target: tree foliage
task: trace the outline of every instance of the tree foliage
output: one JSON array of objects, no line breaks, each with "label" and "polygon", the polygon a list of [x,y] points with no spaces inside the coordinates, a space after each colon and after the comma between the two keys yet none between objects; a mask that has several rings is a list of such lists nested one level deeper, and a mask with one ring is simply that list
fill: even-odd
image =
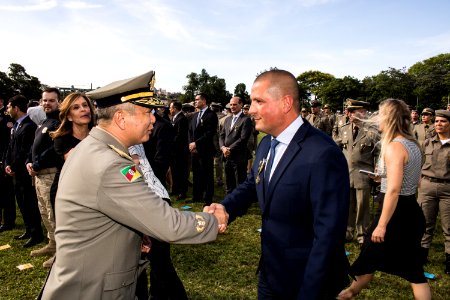
[{"label": "tree foliage", "polygon": [[435,56],[415,64],[409,68],[408,73],[413,77],[415,84],[414,94],[418,97],[420,103],[424,106],[427,103],[431,103],[430,107],[439,108],[447,104],[448,98],[450,94],[450,53],[446,53]]},{"label": "tree foliage", "polygon": [[309,96],[310,99],[311,94],[314,94],[319,101],[320,99],[319,97],[321,88],[326,84],[336,78],[332,74],[325,73],[318,71],[307,71],[297,76],[297,80],[301,89],[306,89],[304,94]]},{"label": "tree foliage", "polygon": [[405,68],[401,69],[389,68],[388,70],[382,71],[377,75],[370,77],[366,77],[363,81],[365,99],[374,106],[376,106],[383,100],[387,98],[392,98],[401,99],[411,105],[415,105],[415,97],[413,93],[414,87],[414,80],[407,72]]},{"label": "tree foliage", "polygon": [[246,105],[250,103],[250,97],[246,89],[246,85],[244,83],[240,83],[238,84],[237,84],[234,90],[234,95],[240,97]]},{"label": "tree foliage", "polygon": [[186,77],[188,81],[187,85],[183,86],[185,93],[181,100],[184,102],[189,102],[194,100],[196,94],[200,92],[207,94],[209,96],[210,100],[224,105],[229,102],[231,95],[226,89],[226,84],[225,79],[220,78],[217,76],[210,76],[205,69],[202,69],[200,74],[193,72],[187,75]]},{"label": "tree foliage", "polygon": [[344,101],[348,98],[358,99],[362,93],[363,87],[362,83],[357,79],[348,75],[343,78],[334,78],[324,83],[320,89],[318,89],[316,96],[323,101],[323,103],[329,104],[334,109],[338,109],[342,108]]},{"label": "tree foliage", "polygon": [[8,73],[0,72],[0,89],[4,97],[8,99],[17,94],[21,94],[30,99],[40,99],[42,91],[42,86],[38,78],[34,76],[29,75],[26,71],[24,67],[17,63],[13,63],[9,65]]}]

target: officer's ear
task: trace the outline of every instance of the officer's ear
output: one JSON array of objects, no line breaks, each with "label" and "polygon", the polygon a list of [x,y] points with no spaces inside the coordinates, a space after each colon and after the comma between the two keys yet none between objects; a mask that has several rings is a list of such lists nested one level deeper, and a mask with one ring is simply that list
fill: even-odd
[{"label": "officer's ear", "polygon": [[114,113],[113,120],[118,127],[123,130],[125,129],[125,120],[127,112],[121,108]]}]

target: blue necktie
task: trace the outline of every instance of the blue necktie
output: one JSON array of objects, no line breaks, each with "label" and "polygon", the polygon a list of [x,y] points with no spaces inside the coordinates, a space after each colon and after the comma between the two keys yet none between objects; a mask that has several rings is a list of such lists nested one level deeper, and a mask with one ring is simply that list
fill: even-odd
[{"label": "blue necktie", "polygon": [[200,125],[201,121],[201,119],[203,111],[201,110],[200,110],[197,117],[197,122],[196,127],[198,127]]},{"label": "blue necktie", "polygon": [[268,161],[267,164],[266,169],[264,175],[264,179],[266,189],[267,188],[269,184],[269,180],[272,167],[275,155],[275,150],[277,146],[280,142],[276,139],[275,138],[271,140],[270,152],[270,156]]}]

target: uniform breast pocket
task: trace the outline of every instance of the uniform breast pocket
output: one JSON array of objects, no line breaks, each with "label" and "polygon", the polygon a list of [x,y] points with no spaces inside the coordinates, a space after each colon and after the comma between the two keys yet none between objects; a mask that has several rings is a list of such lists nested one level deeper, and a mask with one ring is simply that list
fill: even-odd
[{"label": "uniform breast pocket", "polygon": [[425,170],[430,169],[433,163],[433,149],[430,147],[425,147],[424,152],[424,156],[425,160],[423,166],[422,165],[422,170]]},{"label": "uniform breast pocket", "polygon": [[104,286],[103,290],[102,299],[113,299],[117,300],[124,299],[134,299],[135,295],[136,268],[133,268],[132,270],[105,274],[104,279]]}]

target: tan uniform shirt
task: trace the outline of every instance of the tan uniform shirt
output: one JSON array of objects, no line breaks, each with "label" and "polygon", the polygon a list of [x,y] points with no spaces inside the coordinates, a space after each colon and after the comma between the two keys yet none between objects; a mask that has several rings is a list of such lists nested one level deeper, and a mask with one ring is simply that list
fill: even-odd
[{"label": "tan uniform shirt", "polygon": [[379,154],[379,135],[376,129],[365,126],[359,128],[358,133],[355,139],[353,139],[353,130],[354,126],[353,123],[348,123],[341,127],[339,134],[341,140],[337,143],[342,149],[348,163],[350,178],[350,187],[360,189],[370,187],[370,178],[365,174],[359,173],[359,170],[373,171]]},{"label": "tan uniform shirt", "polygon": [[443,146],[437,135],[432,138],[428,139],[424,142],[422,147],[425,157],[425,161],[422,167],[422,175],[437,179],[450,180],[450,142],[446,142]]},{"label": "tan uniform shirt", "polygon": [[94,128],[90,133],[73,151],[62,169],[56,200],[56,241],[57,245],[56,258],[43,291],[43,299],[134,299],[137,279],[140,271],[140,264],[142,233],[166,242],[179,243],[202,243],[215,240],[218,231],[216,218],[206,213],[182,212],[171,207],[151,190],[145,182],[141,172],[127,155],[129,151],[111,135],[102,129]]},{"label": "tan uniform shirt", "polygon": [[436,135],[434,127],[434,124],[422,124],[424,123],[414,126],[414,133],[419,143],[420,144],[421,144],[427,139],[435,136]]},{"label": "tan uniform shirt", "polygon": [[326,116],[320,113],[319,115],[309,114],[306,118],[306,120],[314,127],[326,133],[331,136],[331,134],[332,128],[328,119]]}]

